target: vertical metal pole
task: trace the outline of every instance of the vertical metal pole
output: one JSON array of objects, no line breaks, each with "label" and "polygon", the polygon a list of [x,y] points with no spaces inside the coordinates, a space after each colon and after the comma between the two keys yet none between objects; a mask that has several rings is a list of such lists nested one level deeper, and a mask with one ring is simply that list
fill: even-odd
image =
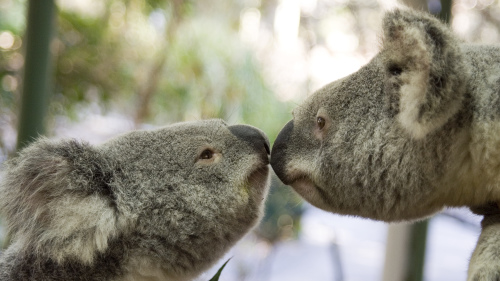
[{"label": "vertical metal pole", "polygon": [[383,273],[383,281],[420,281],[424,280],[424,272],[426,245],[428,224],[428,220],[424,220],[413,224],[400,223],[402,224],[391,224],[388,229],[385,261]]},{"label": "vertical metal pole", "polygon": [[404,281],[409,271],[409,257],[411,254],[409,245],[410,241],[410,237],[411,225],[404,223],[397,224],[390,224],[388,228],[384,267],[382,281]]},{"label": "vertical metal pole", "polygon": [[55,7],[54,0],[30,0],[28,6],[27,27],[25,37],[26,44],[25,47],[26,52],[24,70],[18,133],[17,144],[18,151],[31,142],[36,137],[45,133],[45,118],[48,106],[50,83],[52,75],[51,66],[51,61],[50,44],[53,32],[53,28]]}]

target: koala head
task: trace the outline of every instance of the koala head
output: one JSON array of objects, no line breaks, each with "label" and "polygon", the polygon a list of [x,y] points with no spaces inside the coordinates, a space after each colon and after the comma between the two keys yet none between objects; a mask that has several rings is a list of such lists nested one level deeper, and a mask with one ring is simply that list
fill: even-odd
[{"label": "koala head", "polygon": [[231,246],[255,225],[260,218],[268,186],[268,166],[269,143],[264,133],[254,127],[243,125],[228,126],[221,119],[181,123],[149,131],[136,131],[123,135],[97,146],[73,140],[52,141],[40,139],[7,162],[3,182],[0,187],[1,196],[0,205],[13,238],[13,246],[21,252],[28,251],[62,264],[69,260],[91,265],[100,257],[118,252],[114,248],[120,247],[118,260],[124,260],[129,268],[134,264],[144,270],[147,266],[156,268],[169,276],[183,277],[196,275],[218,260]]},{"label": "koala head", "polygon": [[317,207],[337,213],[355,215],[381,220],[390,221],[417,218],[429,215],[443,207],[442,199],[444,190],[441,179],[446,178],[451,155],[460,148],[460,140],[465,138],[463,127],[467,126],[468,118],[462,110],[469,74],[458,42],[445,25],[429,15],[405,10],[396,10],[386,14],[383,23],[384,36],[382,49],[367,65],[351,75],[327,85],[306,99],[304,103],[293,111],[293,119],[282,130],[275,141],[271,157],[272,167],[283,182],[290,185],[304,198]]}]

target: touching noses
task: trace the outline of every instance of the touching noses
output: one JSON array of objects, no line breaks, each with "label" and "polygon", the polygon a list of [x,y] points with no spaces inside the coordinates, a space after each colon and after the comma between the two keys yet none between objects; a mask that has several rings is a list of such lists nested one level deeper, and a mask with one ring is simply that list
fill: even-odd
[{"label": "touching noses", "polygon": [[293,120],[290,120],[284,127],[280,132],[277,137],[275,141],[272,149],[271,160],[270,162],[273,169],[278,177],[283,183],[288,184],[285,168],[287,160],[287,150],[290,136],[293,130],[294,126]]},{"label": "touching noses", "polygon": [[268,138],[265,133],[258,129],[254,127],[247,125],[235,125],[227,127],[231,133],[240,139],[245,141],[249,143],[268,163],[268,158],[270,154],[270,144]]}]

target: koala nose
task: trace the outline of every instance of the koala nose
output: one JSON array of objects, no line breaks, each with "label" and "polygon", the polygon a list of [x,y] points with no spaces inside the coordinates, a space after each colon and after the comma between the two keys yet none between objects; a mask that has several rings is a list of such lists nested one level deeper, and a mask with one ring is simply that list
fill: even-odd
[{"label": "koala nose", "polygon": [[231,133],[240,139],[245,141],[251,144],[254,149],[258,152],[261,152],[267,161],[270,152],[270,144],[268,139],[266,135],[260,130],[254,127],[246,125],[233,125],[228,127]]},{"label": "koala nose", "polygon": [[271,158],[270,162],[273,169],[278,177],[283,183],[287,184],[286,169],[285,171],[286,163],[286,153],[288,145],[289,138],[293,130],[294,125],[292,120],[285,125],[278,135],[275,141],[272,149]]}]

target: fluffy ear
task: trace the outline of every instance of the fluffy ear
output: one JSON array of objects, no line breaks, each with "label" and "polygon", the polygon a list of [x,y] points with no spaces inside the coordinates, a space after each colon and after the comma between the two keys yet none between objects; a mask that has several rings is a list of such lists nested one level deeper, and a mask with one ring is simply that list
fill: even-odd
[{"label": "fluffy ear", "polygon": [[384,38],[382,52],[384,66],[387,72],[386,89],[391,110],[397,117],[402,127],[406,129],[412,137],[419,139],[424,137],[429,133],[444,125],[461,107],[465,91],[466,80],[468,76],[468,70],[465,66],[458,40],[454,37],[449,28],[431,15],[409,10],[395,10],[386,14],[383,22]]},{"label": "fluffy ear", "polygon": [[9,230],[17,244],[29,251],[34,251],[60,262],[69,257],[90,265],[96,254],[106,249],[110,238],[116,235],[116,207],[113,189],[114,171],[112,166],[99,151],[87,144],[71,140],[51,142],[46,139],[41,139],[20,152],[18,156],[7,162],[3,181],[0,185],[0,209],[4,214],[8,224]]}]

